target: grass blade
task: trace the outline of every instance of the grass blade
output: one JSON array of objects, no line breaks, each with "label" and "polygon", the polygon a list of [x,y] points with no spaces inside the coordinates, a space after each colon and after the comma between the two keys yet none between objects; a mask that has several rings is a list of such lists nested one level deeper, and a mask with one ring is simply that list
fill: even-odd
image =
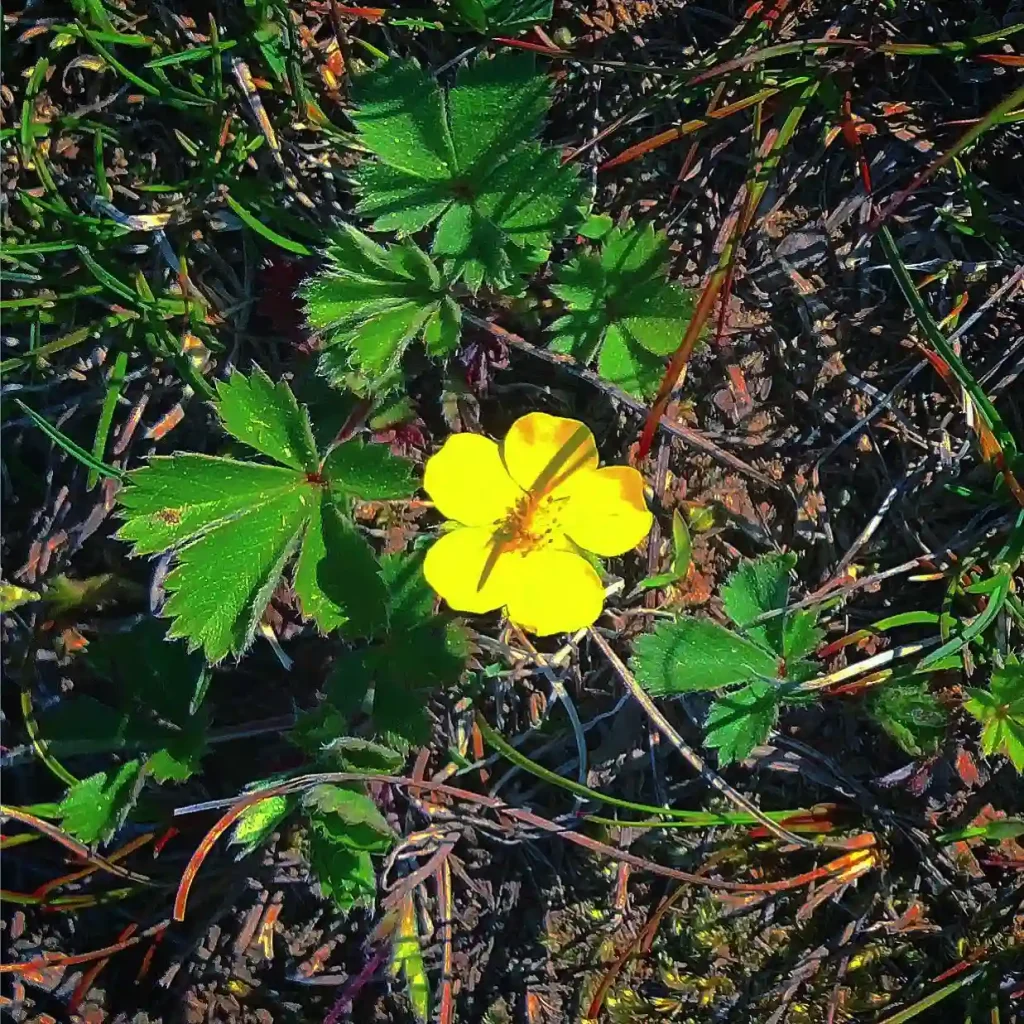
[{"label": "grass blade", "polygon": [[32,421],[35,425],[57,445],[82,464],[100,475],[123,481],[128,477],[126,473],[101,461],[69,438],[42,416],[19,399],[15,398],[14,402]]}]

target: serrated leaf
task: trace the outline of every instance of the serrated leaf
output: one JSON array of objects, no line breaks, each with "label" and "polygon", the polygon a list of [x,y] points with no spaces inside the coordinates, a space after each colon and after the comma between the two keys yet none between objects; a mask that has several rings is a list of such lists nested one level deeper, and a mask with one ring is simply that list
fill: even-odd
[{"label": "serrated leaf", "polygon": [[289,492],[253,508],[235,520],[219,523],[178,553],[177,565],[164,581],[169,596],[163,612],[174,619],[168,635],[187,638],[191,648],[202,647],[211,664],[222,660],[229,652],[239,656],[253,639],[259,620],[291,556],[295,553],[318,497],[311,488],[298,484]]},{"label": "serrated leaf", "polygon": [[338,820],[319,814],[311,816],[308,852],[311,871],[317,879],[323,896],[334,901],[341,911],[348,911],[357,905],[370,904],[376,892],[376,878],[370,853],[363,849],[354,848],[348,843],[347,826]]},{"label": "serrated leaf", "polygon": [[82,842],[89,844],[107,838],[115,832],[128,812],[141,766],[139,760],[132,760],[115,769],[99,772],[77,783],[70,788],[58,807],[62,829]]},{"label": "serrated leaf", "polygon": [[[411,744],[427,742],[430,732],[423,696],[427,691],[454,684],[461,676],[468,652],[464,634],[454,623],[437,622],[388,632],[382,643],[361,652],[350,652],[338,658],[327,684],[328,699],[345,715],[361,708],[371,711],[376,732],[384,737],[389,745],[405,749]],[[372,708],[365,708],[365,701],[372,691]]]},{"label": "serrated leaf", "polygon": [[765,742],[778,719],[778,688],[764,682],[755,681],[740,689],[720,697],[712,704],[705,725],[705,745],[718,749],[719,763],[723,766],[747,757],[755,747]]},{"label": "serrated leaf", "polygon": [[217,381],[218,411],[225,429],[237,439],[278,462],[295,470],[311,473],[317,470],[319,460],[307,412],[300,408],[290,388],[282,381],[275,385],[260,367],[254,366],[252,374],[247,378],[236,370],[232,374],[229,382]]},{"label": "serrated leaf", "polygon": [[196,711],[195,698],[203,689],[208,676],[208,669],[202,657],[188,651],[184,643],[167,639],[167,622],[148,617],[128,631],[102,633],[89,643],[84,658],[94,672],[116,685],[129,706],[150,708],[160,716],[182,728],[189,726]]},{"label": "serrated leaf", "polygon": [[[519,272],[543,261],[554,240],[565,235],[583,217],[583,189],[576,167],[562,165],[558,153],[531,142],[550,101],[550,84],[525,55],[504,53],[492,59],[482,58],[458,71],[454,87],[445,95],[434,78],[413,62],[391,59],[355,82],[358,109],[352,113],[363,143],[379,160],[358,168],[355,178],[361,196],[357,211],[374,218],[374,229],[412,234],[439,219],[432,252],[449,260],[456,278],[462,277],[473,292],[484,283],[496,288],[508,287]],[[482,4],[474,16],[481,25],[487,16]]]},{"label": "serrated leaf", "polygon": [[194,728],[175,736],[168,736],[163,747],[155,751],[145,764],[145,769],[160,783],[185,781],[200,769],[200,763],[207,747],[205,733],[200,729]]},{"label": "serrated leaf", "polygon": [[615,385],[634,394],[649,395],[656,391],[665,367],[665,357],[676,349],[692,316],[693,296],[665,278],[669,259],[668,238],[651,225],[627,225],[606,231],[600,252],[585,251],[555,269],[557,281],[551,289],[565,303],[569,313],[551,325],[553,350],[569,353],[585,364],[597,358],[598,372]]},{"label": "serrated leaf", "polygon": [[303,805],[314,815],[322,818],[334,815],[347,826],[365,826],[389,840],[393,839],[393,831],[373,801],[365,794],[335,785],[323,784],[314,787],[306,792],[302,799]]},{"label": "serrated leaf", "polygon": [[[459,308],[448,293],[449,282],[411,239],[384,248],[350,225],[339,226],[328,247],[326,269],[305,281],[300,289],[309,325],[320,332],[327,349],[321,359],[320,372],[333,382],[339,384],[350,370],[364,374],[372,389],[381,390],[397,370],[407,344],[426,333],[428,347],[442,346],[446,352],[457,347],[461,316]],[[436,208],[435,216],[444,209],[444,204]]]},{"label": "serrated leaf", "polygon": [[425,624],[431,620],[436,596],[423,574],[424,551],[419,551],[410,554],[398,553],[384,555],[381,559],[380,573],[387,593],[389,627],[395,631],[401,631]]},{"label": "serrated leaf", "polygon": [[787,662],[801,658],[814,652],[824,639],[825,631],[817,626],[817,612],[811,609],[798,609],[784,617],[783,636],[783,654]]},{"label": "serrated leaf", "polygon": [[331,492],[347,498],[357,497],[366,500],[382,500],[407,498],[415,492],[417,485],[412,476],[410,462],[393,455],[386,444],[366,444],[355,438],[332,449],[324,462],[323,475]]},{"label": "serrated leaf", "polygon": [[775,678],[778,674],[778,659],[759,646],[710,620],[690,618],[682,618],[675,622],[661,624],[653,632],[640,637],[636,643],[631,664],[638,681],[651,695],[664,695],[714,689],[762,677]]},{"label": "serrated leaf", "polygon": [[925,680],[906,679],[882,685],[871,694],[868,703],[869,713],[904,751],[915,758],[930,756],[937,752],[946,732],[948,716],[944,707],[930,691]]},{"label": "serrated leaf", "polygon": [[333,500],[325,493],[314,510],[294,575],[294,586],[305,615],[313,617],[324,633],[341,627],[347,636],[358,637],[374,635],[386,622],[385,594],[376,558],[368,543],[349,520],[341,514]]},{"label": "serrated leaf", "polygon": [[989,690],[969,689],[970,699],[964,703],[964,709],[982,723],[981,746],[986,756],[1001,754],[1009,758],[1018,772],[1024,775],[1024,666],[1012,662],[993,672]]},{"label": "serrated leaf", "polygon": [[[135,542],[135,555],[177,548],[177,563],[164,583],[169,596],[164,611],[173,620],[168,636],[187,638],[191,649],[201,646],[209,662],[217,662],[230,653],[240,655],[251,642],[261,616],[292,555],[301,548],[294,582],[305,611],[325,632],[348,622],[359,636],[383,617],[382,594],[373,553],[337,507],[321,476],[305,409],[297,404],[287,384],[272,385],[259,370],[249,379],[237,374],[220,389],[220,409],[227,414],[237,437],[291,462],[290,466],[270,466],[196,454],[157,458],[129,475],[131,486],[118,493],[124,523],[117,537]],[[407,480],[409,471],[389,454],[363,456],[362,472],[344,478],[346,494],[355,495],[361,482],[376,493],[390,493]],[[382,602],[372,604],[375,589]]]},{"label": "serrated leaf", "polygon": [[390,774],[396,772],[402,765],[404,758],[399,752],[379,743],[359,737],[349,736],[339,736],[325,746],[324,753],[334,759],[342,770]]},{"label": "serrated leaf", "polygon": [[295,805],[295,799],[280,794],[265,798],[245,808],[235,824],[231,840],[231,845],[239,845],[243,848],[241,855],[245,856],[263,844]]},{"label": "serrated leaf", "polygon": [[751,622],[763,614],[785,608],[789,592],[789,574],[797,562],[794,554],[764,556],[746,562],[730,576],[720,593],[725,613],[747,636],[780,655],[784,653],[783,635],[784,631],[783,616],[778,616],[758,626],[749,626]]}]

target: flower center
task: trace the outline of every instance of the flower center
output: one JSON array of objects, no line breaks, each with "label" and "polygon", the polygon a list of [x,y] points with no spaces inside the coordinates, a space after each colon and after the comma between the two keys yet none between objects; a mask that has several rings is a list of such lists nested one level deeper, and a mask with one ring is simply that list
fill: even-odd
[{"label": "flower center", "polygon": [[522,497],[499,524],[496,535],[504,551],[518,551],[525,553],[554,543],[558,519],[558,500],[548,495],[537,495],[529,493]]}]

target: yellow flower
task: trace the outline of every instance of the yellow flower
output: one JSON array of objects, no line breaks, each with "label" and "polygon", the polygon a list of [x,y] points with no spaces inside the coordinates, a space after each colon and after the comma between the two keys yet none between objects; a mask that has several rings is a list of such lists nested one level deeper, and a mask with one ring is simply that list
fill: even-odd
[{"label": "yellow flower", "polygon": [[581,550],[612,557],[633,548],[645,538],[653,522],[643,496],[643,479],[635,469],[623,466],[598,468],[598,453],[592,432],[580,421],[534,412],[517,419],[500,445],[478,434],[453,434],[425,466],[424,488],[442,514],[460,525],[437,541],[427,553],[424,569],[429,584],[456,610],[478,614],[504,607],[510,620],[539,636],[574,630],[593,624],[602,610],[604,593],[600,578]]}]

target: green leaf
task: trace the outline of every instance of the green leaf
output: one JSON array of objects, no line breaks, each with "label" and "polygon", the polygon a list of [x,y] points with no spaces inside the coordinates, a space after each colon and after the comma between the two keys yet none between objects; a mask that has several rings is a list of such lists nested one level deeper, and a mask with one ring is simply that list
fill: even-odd
[{"label": "green leaf", "polygon": [[244,810],[236,822],[231,840],[231,845],[239,845],[243,847],[242,856],[247,855],[265,842],[296,804],[294,798],[278,794],[253,803]]},{"label": "green leaf", "polygon": [[553,350],[574,355],[580,362],[590,363],[597,357],[600,376],[630,393],[648,396],[656,391],[665,368],[665,357],[676,349],[692,316],[693,295],[665,279],[669,260],[668,237],[651,226],[627,224],[607,231],[600,252],[584,251],[565,264],[556,267],[557,282],[551,289],[566,305],[568,312],[551,326]]},{"label": "green leaf", "polygon": [[328,494],[324,493],[315,509],[295,570],[294,587],[305,615],[314,618],[321,630],[327,632],[340,627],[350,637],[370,636],[382,629],[386,621],[385,595],[377,561],[371,547],[349,519],[342,515]]},{"label": "green leaf", "polygon": [[[519,274],[542,263],[555,240],[565,235],[583,217],[583,189],[576,167],[561,164],[558,152],[529,141],[537,132],[550,100],[550,82],[525,55],[508,53],[481,59],[459,70],[454,87],[445,95],[434,78],[413,62],[391,59],[355,82],[358,109],[352,114],[362,142],[380,161],[359,167],[355,177],[361,197],[357,211],[374,218],[373,229],[412,234],[439,219],[432,252],[449,260],[455,277],[462,277],[473,292],[482,284],[497,288],[508,288]],[[487,23],[485,0],[475,5],[469,15],[479,26]]]},{"label": "green leaf", "polygon": [[344,383],[347,374],[354,372],[364,375],[371,390],[385,390],[397,370],[407,345],[424,334],[429,348],[450,351],[458,345],[461,317],[459,307],[448,294],[449,282],[411,239],[384,248],[348,224],[337,228],[327,248],[325,270],[305,281],[299,290],[310,326],[320,332],[327,349],[321,359],[320,372],[334,383]]},{"label": "green leaf", "polygon": [[371,711],[376,732],[390,745],[402,749],[412,744],[427,742],[430,734],[424,699],[426,692],[456,683],[464,670],[467,652],[464,634],[455,624],[440,622],[408,629],[389,632],[383,643],[361,652],[350,652],[338,658],[327,684],[327,698],[345,714],[360,708]]},{"label": "green leaf", "polygon": [[680,580],[687,576],[692,560],[692,542],[689,530],[685,520],[678,510],[674,510],[672,521],[673,557],[671,568],[672,573]]},{"label": "green leaf", "polygon": [[403,755],[397,751],[376,742],[359,737],[343,735],[326,744],[324,753],[334,759],[342,771],[361,771],[385,774],[393,774],[400,768],[404,760]]},{"label": "green leaf", "polygon": [[106,840],[119,828],[130,808],[141,766],[139,760],[132,760],[115,769],[99,772],[79,782],[70,788],[57,809],[63,830],[84,843],[91,844],[101,839]]},{"label": "green leaf", "polygon": [[778,675],[778,659],[759,646],[710,620],[681,617],[677,622],[660,624],[653,632],[638,638],[631,664],[638,681],[651,695],[665,695],[713,689],[744,682],[764,676],[774,678]]},{"label": "green leaf", "polygon": [[817,611],[810,609],[798,609],[784,617],[782,645],[784,658],[788,661],[799,659],[815,651],[824,639],[825,631],[817,626]]},{"label": "green leaf", "polygon": [[154,753],[145,764],[145,770],[151,774],[158,783],[185,781],[199,770],[202,757],[207,749],[205,733],[199,729],[191,729],[186,732],[173,736],[168,736],[165,745]]},{"label": "green leaf", "polygon": [[[215,663],[230,653],[240,655],[250,644],[264,610],[292,555],[300,551],[293,583],[306,613],[326,632],[350,621],[354,636],[373,629],[383,616],[381,588],[372,551],[336,506],[330,490],[317,472],[319,464],[306,410],[298,405],[286,384],[273,385],[259,369],[249,379],[237,373],[219,388],[219,404],[227,428],[238,438],[268,456],[286,460],[286,465],[266,465],[191,453],[152,458],[148,465],[129,474],[131,486],[118,493],[124,522],[117,537],[135,543],[134,554],[149,554],[175,548],[177,564],[164,583],[169,596],[164,610],[173,620],[168,636],[187,638],[191,649],[202,647],[208,660]],[[362,455],[361,476],[353,469],[351,479],[338,472],[348,494],[356,493],[363,482],[376,493],[392,490],[409,475],[403,464],[388,454]]]},{"label": "green leaf", "polygon": [[551,19],[553,8],[552,0],[453,0],[452,9],[467,28],[485,35],[520,33],[537,24]]},{"label": "green leaf", "polygon": [[370,853],[351,844],[351,829],[337,817],[316,812],[310,816],[310,827],[308,852],[311,871],[317,879],[323,896],[334,901],[342,911],[348,911],[357,905],[370,904],[376,892],[376,878]]},{"label": "green leaf", "polygon": [[981,746],[986,756],[1001,754],[1009,758],[1018,772],[1024,775],[1024,665],[1011,662],[994,672],[990,684],[990,690],[969,689],[970,698],[964,705],[964,709],[982,723]]},{"label": "green leaf", "polygon": [[339,496],[360,498],[364,500],[382,500],[407,498],[415,492],[417,485],[412,476],[410,463],[393,455],[385,444],[365,444],[359,440],[350,440],[332,449],[324,462],[323,475],[331,491]]},{"label": "green leaf", "polygon": [[945,736],[948,718],[945,708],[931,692],[923,679],[907,679],[888,683],[873,691],[868,702],[869,713],[904,751],[916,759],[936,754]]},{"label": "green leaf", "polygon": [[190,726],[197,709],[196,696],[205,686],[209,671],[203,659],[188,650],[185,644],[167,639],[167,623],[154,618],[146,618],[128,631],[102,633],[89,643],[84,658],[94,672],[118,686],[126,710],[134,711],[140,708],[151,708],[157,715],[182,728]]},{"label": "green leaf", "polygon": [[335,815],[347,826],[365,826],[391,841],[395,835],[373,801],[363,793],[333,785],[323,784],[314,787],[305,793],[301,801],[305,807],[321,816]]},{"label": "green leaf", "polygon": [[429,1019],[430,1001],[429,983],[424,965],[418,932],[416,908],[413,895],[409,893],[405,898],[401,906],[393,938],[391,973],[396,977],[400,974],[405,977],[407,991],[416,1019],[423,1024]]},{"label": "green leaf", "polygon": [[233,372],[229,382],[217,381],[218,409],[224,428],[238,440],[280,463],[293,469],[310,473],[316,472],[319,462],[307,411],[299,406],[291,390],[283,380],[275,385],[261,368],[254,366],[253,373],[247,378],[237,371]]},{"label": "green leaf", "polygon": [[789,574],[797,562],[794,554],[764,556],[746,562],[730,576],[720,593],[726,615],[750,638],[780,655],[784,653],[784,627],[783,616],[778,616],[761,625],[749,627],[749,623],[763,614],[785,608],[789,592]]},{"label": "green leaf", "polygon": [[719,763],[723,766],[747,757],[755,747],[765,742],[778,719],[778,688],[764,682],[752,682],[745,687],[720,697],[712,704],[706,722],[705,745],[718,749]]}]

